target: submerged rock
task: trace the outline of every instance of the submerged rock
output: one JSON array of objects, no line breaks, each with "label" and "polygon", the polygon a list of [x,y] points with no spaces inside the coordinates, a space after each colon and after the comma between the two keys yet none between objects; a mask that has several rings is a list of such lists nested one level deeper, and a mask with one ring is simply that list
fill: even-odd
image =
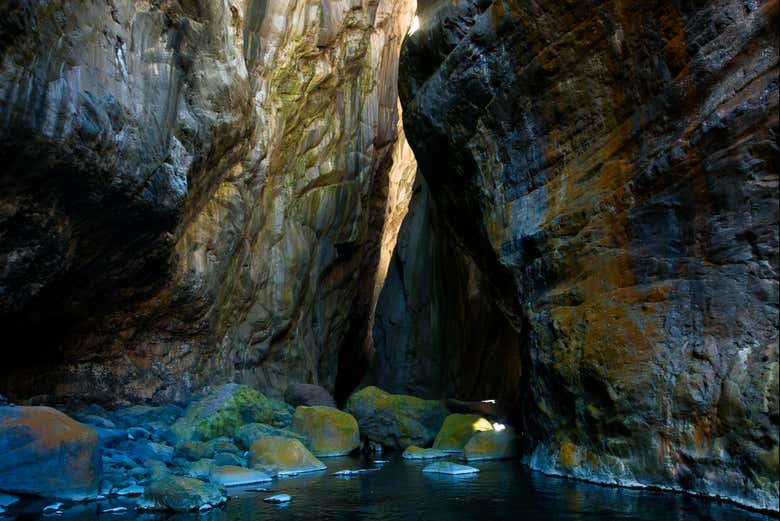
[{"label": "submerged rock", "polygon": [[238,447],[244,450],[249,450],[253,443],[258,439],[267,436],[287,437],[297,439],[308,447],[309,445],[309,440],[303,436],[290,430],[277,428],[266,424],[258,423],[248,423],[236,429],[233,438]]},{"label": "submerged rock", "polygon": [[435,473],[452,475],[471,474],[479,472],[479,469],[464,465],[451,462],[436,462],[423,468],[423,473]]},{"label": "submerged rock", "polygon": [[350,414],[330,407],[318,406],[301,406],[296,408],[291,427],[294,431],[307,439],[312,453],[316,456],[329,456],[346,455],[358,448],[360,444],[359,428],[356,419]]},{"label": "submerged rock", "polygon": [[439,401],[427,400],[405,395],[391,395],[376,387],[370,386],[356,392],[348,399],[345,409],[357,419],[361,435],[383,445],[396,448],[404,448],[410,445],[426,446],[432,442],[448,414],[446,407]]},{"label": "submerged rock", "polygon": [[223,486],[235,486],[246,485],[263,482],[271,481],[272,477],[267,473],[257,470],[236,466],[225,465],[212,468],[210,474],[210,478],[211,482]]},{"label": "submerged rock", "polygon": [[449,451],[462,451],[464,447],[476,432],[487,431],[493,430],[492,424],[487,420],[480,416],[472,414],[450,414],[445,420],[433,443],[433,448]]},{"label": "submerged rock", "polygon": [[313,384],[293,383],[288,385],[284,395],[285,401],[295,407],[302,406],[323,406],[336,408],[336,402],[327,390],[323,387]]},{"label": "submerged rock", "polygon": [[403,458],[412,460],[419,459],[431,459],[444,458],[449,456],[448,452],[434,448],[422,448],[412,445],[405,449],[402,455]]},{"label": "submerged rock", "polygon": [[206,505],[215,506],[224,503],[227,499],[221,488],[215,484],[211,484],[192,478],[167,475],[151,482],[145,489],[143,500],[141,504],[142,509],[149,510],[192,511],[200,509]]},{"label": "submerged rock", "polygon": [[319,460],[297,439],[273,436],[268,436],[259,439],[254,442],[250,450],[250,466],[274,472],[281,475],[302,473],[313,471],[323,470],[327,467]]},{"label": "submerged rock", "polygon": [[274,503],[283,503],[290,502],[292,498],[287,494],[279,494],[265,498],[264,499],[265,502]]},{"label": "submerged rock", "polygon": [[272,422],[274,417],[274,410],[269,401],[262,393],[248,386],[235,384],[227,384],[217,388],[207,396],[189,406],[184,416],[178,419],[171,427],[177,446],[186,441],[206,441],[223,436],[231,437],[240,426],[246,423],[257,422]]},{"label": "submerged rock", "polygon": [[463,450],[463,459],[469,461],[499,459],[505,459],[517,457],[518,453],[518,442],[517,437],[513,429],[509,428],[499,431],[489,431],[479,432],[474,435],[465,446]]},{"label": "submerged rock", "polygon": [[77,500],[95,497],[98,493],[102,469],[97,432],[50,407],[16,407],[0,407],[0,489],[7,492]]}]

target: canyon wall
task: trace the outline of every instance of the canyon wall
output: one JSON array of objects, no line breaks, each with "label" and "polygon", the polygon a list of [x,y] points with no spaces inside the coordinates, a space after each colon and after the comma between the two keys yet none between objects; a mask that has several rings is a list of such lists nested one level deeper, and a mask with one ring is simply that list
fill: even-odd
[{"label": "canyon wall", "polygon": [[527,462],[541,471],[608,483],[672,488],[728,497],[751,507],[778,510],[778,42],[778,1],[647,2],[468,0],[419,2],[420,29],[409,38],[402,49],[400,86],[405,130],[431,194],[438,227],[483,275],[506,319],[524,334],[521,416]]},{"label": "canyon wall", "polygon": [[413,156],[398,141],[397,52],[416,8],[412,0],[269,0],[45,1],[4,2],[0,12],[0,153],[5,162],[0,177],[0,324],[5,340],[0,390],[14,397],[67,397],[103,401],[179,399],[207,384],[225,381],[247,382],[278,396],[289,381],[317,382],[333,390],[342,346],[350,340],[363,346],[370,314],[352,314],[353,304],[375,303],[381,251],[398,226],[380,227],[386,215],[405,211],[401,176],[409,186],[415,170]]}]

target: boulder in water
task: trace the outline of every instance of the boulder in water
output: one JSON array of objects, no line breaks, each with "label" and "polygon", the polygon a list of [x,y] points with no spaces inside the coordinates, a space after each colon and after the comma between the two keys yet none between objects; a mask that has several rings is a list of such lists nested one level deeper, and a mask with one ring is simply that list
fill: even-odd
[{"label": "boulder in water", "polygon": [[99,439],[95,430],[74,420],[61,412],[48,407],[15,407],[0,407],[0,489],[7,492],[79,500],[97,496],[102,470],[102,465],[98,443]]},{"label": "boulder in water", "polygon": [[513,458],[517,456],[517,438],[514,430],[509,428],[499,431],[488,431],[475,433],[463,449],[463,458],[467,461],[503,459]]},{"label": "boulder in water", "polygon": [[165,475],[151,482],[144,490],[144,497],[140,507],[145,510],[184,511],[196,511],[207,505],[214,506],[224,503],[227,499],[221,488],[215,484],[211,484],[192,478],[169,475]]},{"label": "boulder in water", "polygon": [[423,470],[424,473],[435,473],[453,475],[471,474],[479,472],[479,469],[465,465],[449,462],[437,462],[426,466]]},{"label": "boulder in water", "polygon": [[422,399],[405,395],[394,395],[387,393],[376,387],[370,386],[355,392],[348,400],[345,409],[357,419],[361,435],[372,441],[380,443],[385,446],[396,448],[404,448],[410,445],[427,446],[433,441],[448,414],[446,407],[439,401]]},{"label": "boulder in water", "polygon": [[254,442],[250,450],[250,466],[282,475],[294,474],[322,470],[327,467],[319,460],[297,439],[273,436],[268,436],[259,439]]},{"label": "boulder in water", "polygon": [[346,455],[358,448],[360,444],[360,439],[358,423],[352,415],[334,408],[321,406],[301,406],[296,408],[292,423],[292,430],[309,440],[309,447],[316,457]]},{"label": "boulder in water", "polygon": [[401,456],[405,459],[415,460],[434,459],[448,457],[449,453],[445,451],[433,448],[421,448],[413,445],[406,448]]}]

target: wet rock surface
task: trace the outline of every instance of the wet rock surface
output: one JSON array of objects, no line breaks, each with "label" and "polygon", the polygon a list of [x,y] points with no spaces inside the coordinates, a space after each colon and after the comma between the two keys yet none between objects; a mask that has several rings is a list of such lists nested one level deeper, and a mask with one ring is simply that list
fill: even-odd
[{"label": "wet rock surface", "polygon": [[520,391],[516,403],[531,467],[552,473],[611,483],[654,485],[728,497],[754,507],[778,510],[778,180],[778,3],[724,0],[711,3],[578,3],[473,0],[455,3],[420,3],[421,29],[408,39],[402,51],[400,80],[405,130],[431,194],[441,227],[495,290],[497,304],[523,339],[522,378],[506,381]]}]

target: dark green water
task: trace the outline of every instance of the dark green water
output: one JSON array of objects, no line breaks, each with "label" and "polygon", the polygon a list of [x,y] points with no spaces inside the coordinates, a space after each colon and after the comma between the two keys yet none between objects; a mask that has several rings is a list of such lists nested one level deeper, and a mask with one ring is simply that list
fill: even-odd
[{"label": "dark green water", "polygon": [[[327,458],[328,471],[277,480],[265,485],[272,492],[254,492],[230,489],[231,501],[221,509],[199,514],[159,515],[129,513],[121,514],[104,514],[99,511],[122,503],[121,501],[71,507],[63,515],[54,517],[24,516],[19,518],[51,521],[98,520],[253,521],[266,519],[315,521],[320,520],[353,520],[380,521],[413,520],[437,521],[452,520],[527,520],[583,521],[587,520],[768,521],[770,517],[746,511],[734,506],[706,501],[679,494],[609,488],[545,476],[529,470],[516,461],[479,462],[480,473],[472,476],[450,476],[423,474],[421,470],[427,464],[404,461],[395,456],[380,471],[347,478],[329,475],[333,471],[370,465],[358,458]],[[283,491],[294,498],[286,506],[263,503],[263,498]]]}]

